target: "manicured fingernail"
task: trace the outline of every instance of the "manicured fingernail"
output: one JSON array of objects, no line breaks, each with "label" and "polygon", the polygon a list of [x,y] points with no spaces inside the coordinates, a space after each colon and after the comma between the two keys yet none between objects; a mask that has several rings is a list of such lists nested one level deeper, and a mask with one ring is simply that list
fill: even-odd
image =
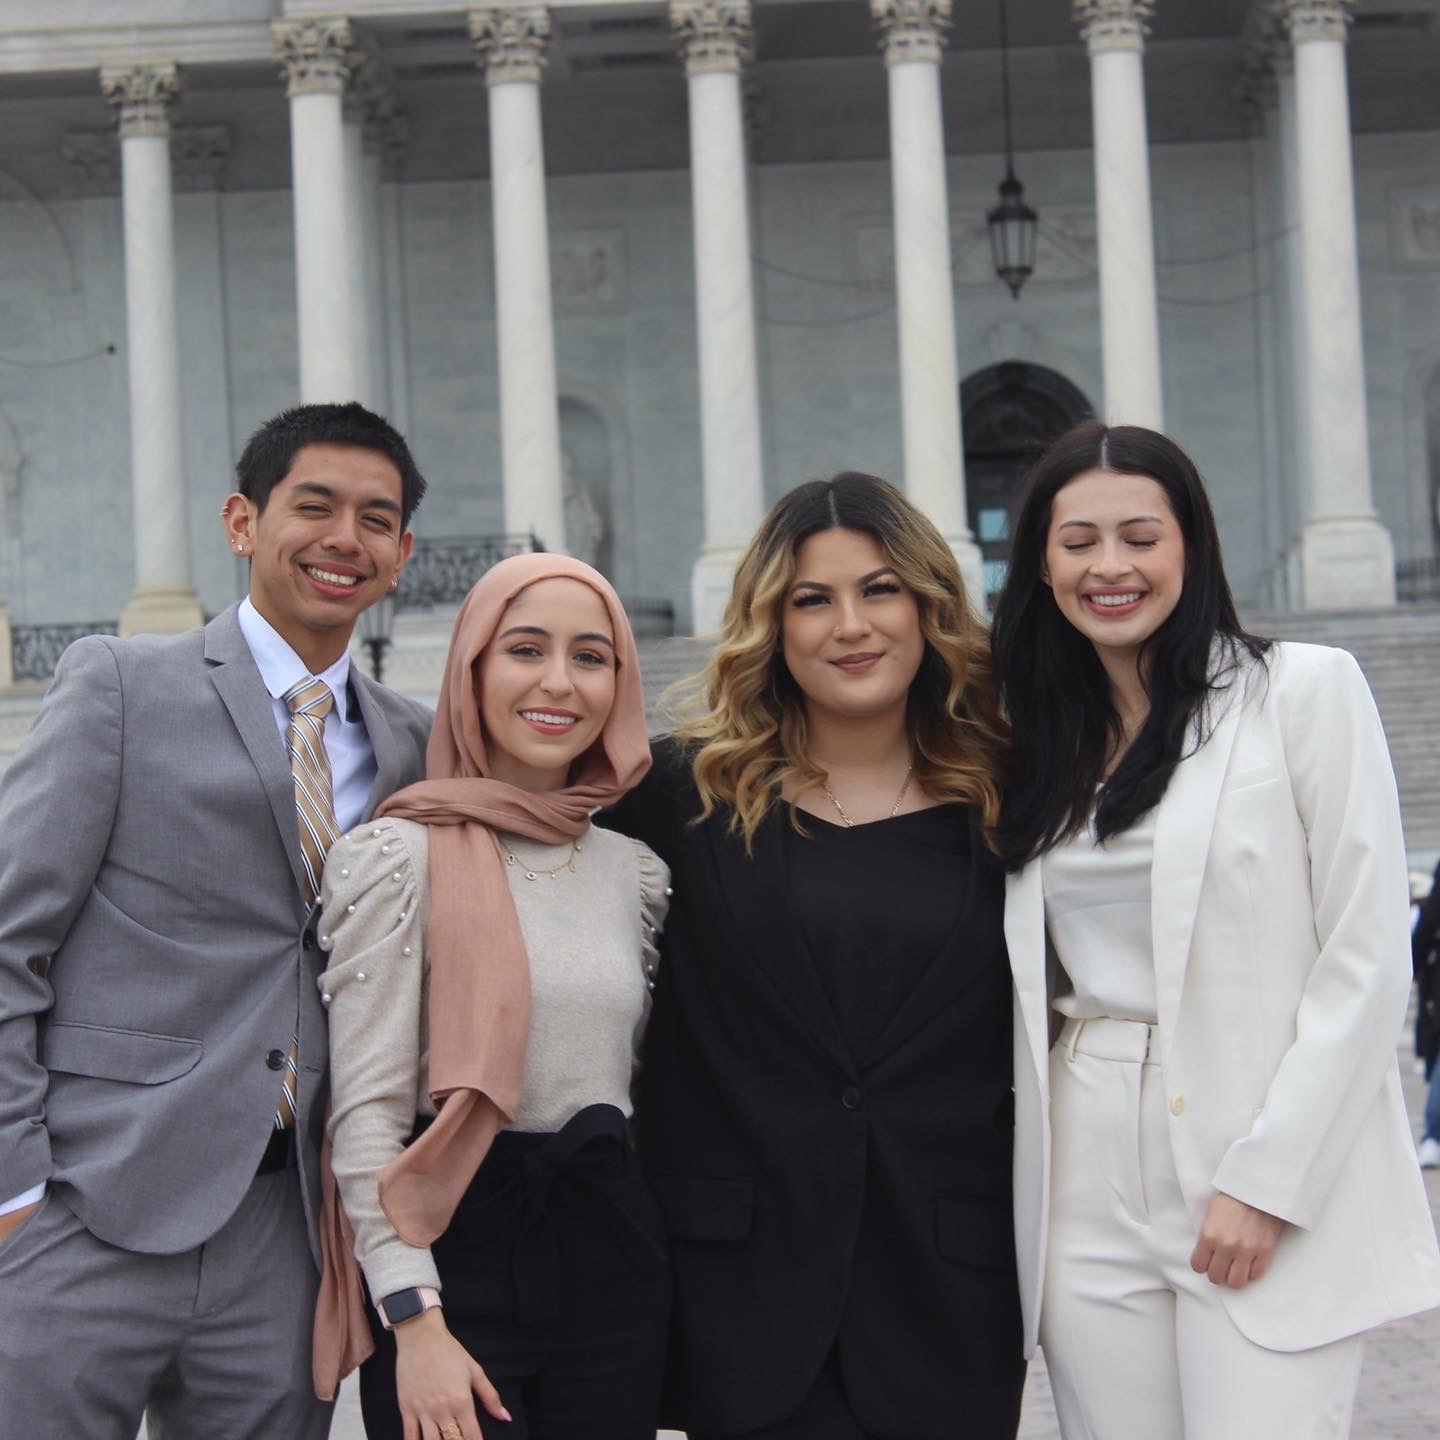
[{"label": "manicured fingernail", "polygon": [[513,1418],[510,1412],[503,1405],[501,1408],[501,1415],[504,1421],[508,1422],[512,1422]]}]

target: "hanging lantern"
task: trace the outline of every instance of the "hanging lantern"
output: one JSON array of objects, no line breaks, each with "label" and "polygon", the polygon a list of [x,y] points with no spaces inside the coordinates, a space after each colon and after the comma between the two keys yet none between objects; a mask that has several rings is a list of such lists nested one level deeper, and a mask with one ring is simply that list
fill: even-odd
[{"label": "hanging lantern", "polygon": [[986,214],[995,272],[1017,300],[1022,286],[1033,272],[1038,218],[1035,210],[1026,203],[1023,197],[1023,186],[1007,164],[1007,172],[999,187],[1000,202]]},{"label": "hanging lantern", "polygon": [[1000,202],[986,214],[995,271],[1017,301],[1022,286],[1033,272],[1038,218],[1036,212],[1024,200],[1023,186],[1014,173],[1009,72],[1007,6],[1006,0],[999,1],[1002,72],[1002,94],[1005,142],[1006,175],[999,185]]}]

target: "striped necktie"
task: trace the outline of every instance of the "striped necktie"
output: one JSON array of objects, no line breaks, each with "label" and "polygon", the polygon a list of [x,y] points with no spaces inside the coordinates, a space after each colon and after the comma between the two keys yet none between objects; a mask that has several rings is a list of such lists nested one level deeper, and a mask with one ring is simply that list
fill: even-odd
[{"label": "striped necktie", "polygon": [[[323,681],[307,676],[282,696],[291,716],[287,737],[304,871],[304,892],[308,909],[319,897],[325,857],[339,837],[333,810],[333,779],[324,741],[324,720],[335,704],[333,694]],[[295,1124],[298,1065],[298,1034],[287,1057],[281,1095],[276,1112],[276,1128],[287,1129]]]}]

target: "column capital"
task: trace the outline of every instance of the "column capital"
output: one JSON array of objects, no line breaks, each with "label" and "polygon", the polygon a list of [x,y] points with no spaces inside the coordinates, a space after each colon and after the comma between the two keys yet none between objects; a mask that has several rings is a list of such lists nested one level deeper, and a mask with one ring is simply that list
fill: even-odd
[{"label": "column capital", "polygon": [[469,32],[485,69],[487,85],[515,82],[539,84],[544,63],[544,53],[551,37],[551,19],[548,5],[540,3],[519,3],[490,4],[469,11]]},{"label": "column capital", "polygon": [[314,93],[343,93],[357,59],[355,39],[350,21],[343,18],[273,19],[270,27],[276,54],[287,82],[288,96]]},{"label": "column capital", "polygon": [[1074,16],[1091,55],[1112,50],[1143,50],[1154,7],[1154,0],[1074,0]]},{"label": "column capital", "polygon": [[754,37],[749,0],[670,0],[669,17],[671,28],[680,48],[687,76],[710,72],[740,72],[754,57]]},{"label": "column capital", "polygon": [[871,0],[872,19],[881,33],[881,42],[887,65],[913,61],[939,63],[952,16],[952,0]]},{"label": "column capital", "polygon": [[1293,44],[1316,40],[1345,42],[1352,19],[1353,0],[1273,0],[1279,21]]},{"label": "column capital", "polygon": [[231,136],[229,128],[223,125],[175,127],[171,135],[172,172],[176,189],[183,191],[213,190],[218,188],[230,156]]},{"label": "column capital", "polygon": [[166,136],[169,132],[169,111],[179,93],[178,67],[172,63],[103,67],[100,74],[100,88],[115,110],[121,139],[137,136]]}]

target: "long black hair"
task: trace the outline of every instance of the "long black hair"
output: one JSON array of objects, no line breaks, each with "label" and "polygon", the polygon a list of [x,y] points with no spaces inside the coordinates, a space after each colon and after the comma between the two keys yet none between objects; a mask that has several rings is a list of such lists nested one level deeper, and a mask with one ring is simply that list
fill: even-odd
[{"label": "long black hair", "polygon": [[[1008,575],[996,605],[991,638],[996,680],[1013,732],[1012,764],[996,841],[1000,854],[1016,867],[1082,830],[1093,805],[1096,833],[1101,841],[1126,830],[1158,803],[1196,725],[1201,742],[1208,732],[1208,700],[1245,655],[1261,660],[1271,643],[1242,630],[1223,569],[1218,532],[1203,482],[1192,460],[1169,437],[1137,426],[1108,426],[1092,419],[1070,429],[1045,451],[1024,480],[1014,525]],[[1069,481],[1094,469],[1149,477],[1161,486],[1183,534],[1185,566],[1183,588],[1174,610],[1140,648],[1140,674],[1150,702],[1148,717],[1107,782],[1104,764],[1123,734],[1105,671],[1091,642],[1064,618],[1043,575],[1054,497]]]}]

